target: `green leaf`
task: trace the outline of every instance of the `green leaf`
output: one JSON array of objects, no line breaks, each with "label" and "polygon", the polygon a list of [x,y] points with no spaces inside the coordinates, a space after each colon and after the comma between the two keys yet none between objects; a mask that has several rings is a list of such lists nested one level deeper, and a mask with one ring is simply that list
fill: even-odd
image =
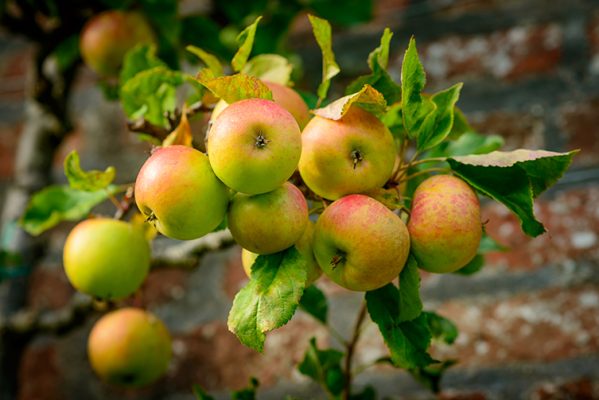
[{"label": "green leaf", "polygon": [[574,155],[578,150],[565,153],[559,153],[542,150],[528,150],[520,149],[510,152],[497,151],[484,155],[474,155],[449,158],[448,162],[453,171],[480,192],[500,202],[517,215],[521,222],[522,229],[527,235],[535,237],[545,232],[544,226],[535,218],[533,210],[533,200],[561,177],[570,164]]},{"label": "green leaf", "polygon": [[210,396],[200,385],[196,384],[194,384],[192,388],[194,394],[196,398],[196,400],[215,400],[214,397]]},{"label": "green leaf", "polygon": [[327,323],[327,319],[328,307],[327,300],[323,292],[319,288],[314,285],[305,288],[299,304],[300,308],[304,311],[308,313],[321,322],[326,325]]},{"label": "green leaf", "polygon": [[449,134],[453,125],[454,117],[454,107],[459,97],[460,91],[463,85],[461,82],[447,89],[434,94],[431,99],[435,105],[434,114],[435,122],[431,130],[422,130],[417,138],[417,151],[423,151],[436,146],[442,142]]},{"label": "green leaf", "polygon": [[473,259],[464,266],[456,271],[453,272],[460,275],[466,275],[464,276],[472,275],[478,272],[483,269],[485,262],[485,256],[479,253],[475,255]]},{"label": "green leaf", "polygon": [[448,368],[456,364],[457,360],[447,360],[442,362],[419,368],[409,369],[408,371],[415,380],[434,393],[437,394],[441,392],[441,387],[440,385],[443,375]]},{"label": "green leaf", "polygon": [[261,54],[250,59],[243,69],[242,72],[247,75],[254,76],[264,81],[278,83],[282,85],[287,85],[289,82],[293,67],[285,57],[275,54]]},{"label": "green leaf", "polygon": [[376,400],[377,398],[376,391],[372,386],[368,385],[359,393],[354,394],[350,394],[349,400]]},{"label": "green leaf", "polygon": [[79,43],[79,34],[74,34],[63,40],[54,50],[53,54],[56,59],[57,65],[60,70],[64,71],[71,67],[75,62],[77,62],[80,56]]},{"label": "green leaf", "polygon": [[434,112],[436,107],[436,103],[420,94],[426,83],[426,76],[422,65],[419,59],[416,47],[415,39],[412,37],[402,63],[401,78],[402,106],[403,125],[410,139],[416,139],[420,136],[421,132],[428,132],[433,128],[435,121]]},{"label": "green leaf", "polygon": [[371,74],[359,77],[351,83],[346,89],[346,94],[356,92],[366,84],[371,85],[383,95],[388,104],[392,104],[400,100],[401,96],[401,88],[392,79],[389,75],[386,70],[388,64],[390,40],[394,34],[386,27],[381,39],[380,45],[370,53],[368,60],[368,64],[371,70]]},{"label": "green leaf", "polygon": [[378,326],[388,348],[394,365],[401,368],[414,368],[426,366],[436,361],[427,352],[431,339],[431,334],[425,314],[421,313],[418,317],[410,321],[402,321],[400,310],[400,295],[398,289],[391,283],[379,289],[366,293],[367,308],[371,318]]},{"label": "green leaf", "polygon": [[340,68],[336,62],[332,47],[332,36],[330,24],[325,20],[312,15],[308,15],[313,31],[313,33],[320,48],[322,53],[322,64],[323,66],[322,81],[318,88],[317,93],[319,98],[319,102],[326,98],[330,84],[330,80],[340,72]]},{"label": "green leaf", "polygon": [[[182,27],[180,43],[189,45],[200,46],[206,51],[216,55],[223,59],[229,59],[233,56],[232,52],[227,49],[219,39],[220,27],[215,21],[205,15],[197,15],[180,16]],[[209,38],[213,40],[206,40]]]},{"label": "green leaf", "polygon": [[488,236],[484,231],[477,252],[477,253],[473,259],[467,264],[463,267],[453,273],[464,275],[472,275],[480,271],[484,267],[485,263],[485,254],[489,252],[503,252],[509,250],[504,246],[495,241],[492,237]]},{"label": "green leaf", "polygon": [[165,67],[158,66],[138,73],[121,87],[120,95],[123,108],[128,118],[132,119],[143,118],[156,125],[167,127],[169,122],[167,116],[175,110],[176,104],[176,88],[185,81],[184,75],[180,72],[170,70]]},{"label": "green leaf", "polygon": [[237,391],[232,392],[231,399],[234,400],[256,400],[256,392],[259,385],[259,381],[255,378],[251,376],[248,387],[242,389]]},{"label": "green leaf", "polygon": [[449,156],[456,156],[476,154],[486,154],[499,149],[504,145],[504,139],[498,135],[483,135],[473,131],[469,131],[464,133],[454,141],[448,142],[445,150],[444,151],[444,155]]},{"label": "green leaf", "polygon": [[298,370],[303,374],[311,378],[325,388],[325,390],[334,396],[338,395],[342,392],[345,378],[341,366],[341,361],[345,355],[341,352],[333,349],[322,350],[318,349],[315,337],[310,339],[309,346],[305,353],[304,358],[298,366]]},{"label": "green leaf", "polygon": [[124,59],[123,67],[121,69],[119,78],[121,85],[125,84],[128,80],[132,78],[140,72],[156,67],[166,67],[166,64],[156,56],[156,47],[152,45],[139,45],[128,51]]},{"label": "green leaf", "polygon": [[206,64],[206,65],[212,72],[215,77],[221,76],[224,74],[222,65],[217,57],[205,51],[198,47],[189,44],[186,48],[187,51],[195,55]]},{"label": "green leaf", "polygon": [[347,26],[349,26],[370,21],[373,15],[373,0],[345,0],[342,4],[337,0],[308,0],[307,2],[308,6],[314,10],[319,15],[331,21],[332,23]]},{"label": "green leaf", "polygon": [[281,327],[289,321],[295,312],[302,295],[306,278],[305,261],[293,245],[291,248],[275,254],[258,256],[252,267],[251,278],[247,285],[235,296],[228,320],[229,331],[234,332],[243,344],[258,351],[262,351],[266,332]]},{"label": "green leaf", "polygon": [[373,72],[377,66],[381,67],[382,69],[386,69],[388,65],[389,53],[390,42],[392,38],[393,34],[389,28],[385,28],[385,29],[381,38],[379,47],[378,47],[371,52],[368,57],[368,65]]},{"label": "green leaf", "polygon": [[79,156],[76,150],[72,150],[67,156],[64,161],[64,168],[65,174],[69,182],[71,188],[90,192],[106,188],[114,180],[115,174],[115,168],[111,166],[104,171],[93,170],[89,171],[83,171],[80,166],[80,161]]},{"label": "green leaf", "polygon": [[29,233],[36,236],[53,227],[62,221],[77,221],[86,217],[94,207],[107,199],[110,194],[118,193],[121,189],[115,186],[110,186],[105,189],[91,192],[87,191],[77,190],[65,185],[51,185],[34,194],[19,222],[20,225]]},{"label": "green leaf", "polygon": [[399,281],[399,320],[400,322],[413,320],[419,316],[423,307],[419,292],[420,286],[420,278],[417,261],[412,255],[410,255],[406,264],[400,274]]},{"label": "green leaf", "polygon": [[242,70],[246,63],[250,55],[253,46],[256,29],[258,24],[262,18],[262,16],[258,16],[252,24],[247,27],[241,32],[237,38],[237,40],[240,46],[237,52],[234,56],[231,62],[232,67],[234,71],[238,72]]},{"label": "green leaf", "polygon": [[386,127],[390,130],[396,140],[404,140],[406,136],[406,132],[403,125],[403,116],[401,107],[401,103],[396,103],[388,107],[387,111],[381,118],[381,120]]},{"label": "green leaf", "polygon": [[457,326],[453,322],[446,318],[441,316],[434,312],[425,311],[428,323],[433,339],[439,340],[444,342],[447,344],[453,344],[457,338],[459,333]]},{"label": "green leaf", "polygon": [[178,0],[138,0],[144,14],[151,22],[157,37],[157,43],[159,51],[159,57],[167,63],[172,69],[178,69],[179,65],[179,54],[182,25],[178,10]]},{"label": "green leaf", "polygon": [[339,120],[344,116],[353,104],[359,105],[371,112],[379,114],[385,111],[386,107],[386,102],[382,94],[369,85],[365,85],[360,91],[350,95],[345,96],[331,103],[325,107],[314,110],[313,113],[321,117],[333,120]]},{"label": "green leaf", "polygon": [[467,132],[473,132],[474,130],[470,125],[466,117],[458,107],[454,107],[454,122],[451,130],[447,138],[451,140],[456,140],[463,134]]},{"label": "green leaf", "polygon": [[222,99],[229,104],[243,99],[252,98],[260,98],[272,100],[272,94],[269,88],[261,81],[258,78],[240,73],[228,76],[214,77],[208,70],[204,69],[196,76],[197,81],[208,89],[216,96]]}]

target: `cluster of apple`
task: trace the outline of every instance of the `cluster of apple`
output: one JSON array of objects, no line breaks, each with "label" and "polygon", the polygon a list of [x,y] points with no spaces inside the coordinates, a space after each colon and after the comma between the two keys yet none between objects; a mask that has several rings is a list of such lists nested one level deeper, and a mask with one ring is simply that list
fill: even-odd
[{"label": "cluster of apple", "polygon": [[[395,279],[403,268],[411,251],[421,268],[433,272],[452,272],[466,265],[475,256],[482,233],[478,197],[461,179],[448,175],[436,175],[425,180],[415,191],[408,225],[398,214],[368,194],[384,186],[391,178],[398,164],[396,147],[391,133],[376,116],[357,106],[352,106],[342,118],[335,120],[317,116],[310,119],[307,106],[295,91],[279,84],[267,83],[273,94],[273,100],[245,99],[229,105],[221,100],[214,110],[206,144],[207,154],[188,146],[174,145],[156,149],[139,171],[135,185],[135,199],[139,209],[161,234],[175,239],[186,240],[198,238],[216,229],[225,219],[233,237],[243,247],[242,262],[248,277],[257,255],[276,253],[295,245],[305,261],[308,286],[324,272],[332,281],[350,290],[367,291],[379,288]],[[141,227],[113,219],[98,218],[80,222],[69,235],[64,250],[64,266],[71,283],[80,291],[104,299],[119,299],[133,294],[144,281],[149,269],[150,247]],[[97,374],[111,382],[134,385],[146,383],[164,373],[170,356],[170,341],[165,328],[156,318],[140,310],[121,310],[107,315],[98,322],[89,340],[90,359]],[[288,181],[297,170],[310,192],[310,201],[322,200],[325,206],[315,224],[310,221],[308,202],[300,189]],[[140,343],[152,345],[156,351],[141,350]]]}]

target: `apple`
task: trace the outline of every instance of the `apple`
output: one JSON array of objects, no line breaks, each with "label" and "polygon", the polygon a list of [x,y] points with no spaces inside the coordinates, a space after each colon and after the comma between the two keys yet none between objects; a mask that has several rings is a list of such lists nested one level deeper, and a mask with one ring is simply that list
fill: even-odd
[{"label": "apple", "polygon": [[229,196],[228,189],[215,175],[205,154],[190,147],[179,145],[174,145],[157,149],[145,162],[138,174],[135,185],[135,197],[138,208],[155,226],[158,231],[164,235],[176,239],[185,240],[198,238],[214,230],[222,221],[226,213]]},{"label": "apple", "polygon": [[127,52],[138,44],[151,44],[155,42],[153,30],[142,15],[136,12],[129,12],[117,10],[110,10],[98,14],[90,19],[85,25],[82,31],[80,41],[80,49],[83,60],[91,69],[100,75],[107,76],[113,76],[117,75]]},{"label": "apple", "polygon": [[119,299],[130,295],[138,289],[146,278],[150,265],[150,247],[141,228],[125,222],[107,218],[98,218],[85,220],[76,225],[67,237],[63,252],[63,259],[66,275],[73,286],[81,292],[103,299]]},{"label": "apple", "polygon": [[[314,234],[314,224],[309,221],[302,235],[295,245],[299,253],[303,256],[307,263],[306,262],[307,279],[305,285],[307,287],[313,283],[322,275],[322,271],[315,259],[312,249],[312,242]],[[251,269],[256,259],[260,255],[242,248],[241,257],[242,265],[247,276],[251,279]]]},{"label": "apple", "polygon": [[477,196],[470,186],[461,179],[451,175],[435,175],[422,182],[417,188],[414,194],[408,228],[412,242],[412,252],[418,262],[420,267],[430,272],[445,273],[456,271],[472,260],[476,254],[482,235],[482,225],[480,215],[480,204]]},{"label": "apple", "polygon": [[302,134],[302,152],[299,164],[299,171],[306,185],[316,194],[330,200],[335,200],[347,194],[364,193],[382,187],[391,176],[396,158],[395,145],[391,133],[377,117],[357,106],[351,106],[348,112],[338,121],[316,116],[305,127]]},{"label": "apple", "polygon": [[289,179],[297,167],[301,152],[301,133],[297,123],[291,114],[273,101],[261,99],[245,99],[229,105],[215,121],[209,132],[207,146],[209,159],[215,174],[229,187],[238,192],[249,194],[259,194],[273,191]]},{"label": "apple", "polygon": [[125,308],[107,313],[96,322],[88,338],[88,357],[93,370],[102,380],[115,385],[130,387],[137,387],[147,385],[162,376],[167,370],[172,354],[170,336],[167,329],[161,321],[152,314],[137,308]]},{"label": "apple", "polygon": [[290,247],[300,239],[308,222],[308,209],[306,200],[300,190],[291,183],[285,182],[282,186],[270,192],[257,195],[236,194],[231,201],[228,214],[228,226],[234,239],[244,248],[252,252],[260,254],[270,254],[278,252]]},{"label": "apple", "polygon": [[356,291],[370,291],[381,287],[398,277],[408,257],[410,246],[410,238],[404,222],[394,213],[375,199],[361,194],[352,194],[337,200],[327,207],[316,222],[313,243],[313,251],[316,259],[322,270],[332,281],[345,288]]},{"label": "apple", "polygon": [[[271,90],[273,97],[273,101],[288,111],[294,117],[300,128],[302,130],[311,118],[308,107],[304,101],[298,93],[290,87],[277,83],[266,81],[262,82]],[[220,114],[229,104],[223,100],[220,100],[216,105],[211,115],[212,124]]]}]

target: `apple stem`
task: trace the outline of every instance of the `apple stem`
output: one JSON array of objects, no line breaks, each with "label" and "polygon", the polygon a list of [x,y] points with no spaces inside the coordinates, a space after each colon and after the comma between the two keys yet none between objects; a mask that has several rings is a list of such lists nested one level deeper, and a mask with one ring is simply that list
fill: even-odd
[{"label": "apple stem", "polygon": [[356,346],[362,331],[362,325],[365,319],[366,313],[366,302],[362,301],[361,307],[354,327],[352,338],[346,345],[346,349],[345,367],[344,365],[345,382],[343,392],[343,400],[349,400],[351,395],[352,373],[351,369],[352,367],[352,362]]},{"label": "apple stem", "polygon": [[343,263],[345,260],[345,254],[341,253],[337,253],[339,254],[334,255],[332,259],[331,260],[330,265],[331,265],[333,270],[339,265],[337,264]]}]

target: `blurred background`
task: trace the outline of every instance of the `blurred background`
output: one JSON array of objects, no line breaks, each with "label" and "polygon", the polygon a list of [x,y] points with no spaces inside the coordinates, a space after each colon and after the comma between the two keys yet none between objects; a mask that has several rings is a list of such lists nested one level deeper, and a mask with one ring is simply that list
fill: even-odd
[{"label": "blurred background", "polygon": [[[458,360],[442,380],[440,399],[599,399],[599,0],[386,0],[334,2],[230,1],[180,1],[178,13],[194,17],[183,40],[228,58],[232,54],[231,39],[260,13],[271,15],[254,48],[259,52],[294,54],[298,89],[314,91],[321,77],[321,57],[305,13],[312,12],[332,20],[334,50],[342,73],[333,80],[331,98],[339,97],[352,78],[369,72],[365,57],[378,45],[383,28],[390,27],[395,34],[391,43],[390,73],[398,82],[402,58],[410,36],[414,34],[428,78],[427,91],[432,92],[462,80],[465,84],[458,104],[479,133],[502,135],[507,149],[582,150],[563,179],[536,202],[535,212],[549,232],[533,240],[523,235],[515,218],[501,205],[484,201],[483,216],[488,233],[511,251],[491,254],[483,270],[472,278],[455,275],[425,275],[421,293],[426,306],[457,323],[460,333],[455,346],[434,348],[433,356]],[[234,294],[248,281],[240,265],[240,248],[231,245],[216,251],[195,251],[192,244],[160,239],[155,244],[159,259],[135,302],[156,313],[167,325],[173,336],[174,358],[167,377],[144,390],[117,390],[98,381],[88,365],[85,346],[89,330],[100,314],[74,292],[62,270],[62,245],[73,224],[64,223],[35,240],[18,238],[28,268],[15,268],[8,252],[0,256],[0,399],[43,399],[192,399],[191,386],[197,383],[224,399],[228,390],[245,386],[252,375],[261,380],[259,398],[279,399],[288,394],[302,398],[324,398],[324,393],[294,369],[313,335],[323,344],[336,343],[314,319],[300,312],[284,327],[269,334],[263,356],[241,345],[225,324]],[[65,182],[61,163],[70,150],[78,149],[84,169],[116,166],[118,183],[133,182],[151,147],[129,132],[119,104],[106,99],[95,74],[73,61],[63,69],[62,81],[44,81],[43,42],[54,40],[51,34],[36,44],[3,13],[0,32],[0,206],[3,224],[1,241],[20,237],[10,222],[22,211],[31,192],[52,182]],[[380,395],[395,399],[428,399],[434,396],[404,372],[381,366],[369,369],[355,380],[357,386],[373,385]],[[362,297],[321,279],[317,285],[329,295],[332,325],[348,337]],[[356,364],[365,364],[387,354],[375,325],[369,322],[358,346]],[[24,13],[43,10],[47,1],[1,2],[3,7],[22,2]],[[50,118],[35,106],[48,95],[54,111]],[[194,122],[194,133],[201,137],[204,121]],[[54,95],[66,86],[69,96]],[[94,1],[84,5],[94,12]]]}]

